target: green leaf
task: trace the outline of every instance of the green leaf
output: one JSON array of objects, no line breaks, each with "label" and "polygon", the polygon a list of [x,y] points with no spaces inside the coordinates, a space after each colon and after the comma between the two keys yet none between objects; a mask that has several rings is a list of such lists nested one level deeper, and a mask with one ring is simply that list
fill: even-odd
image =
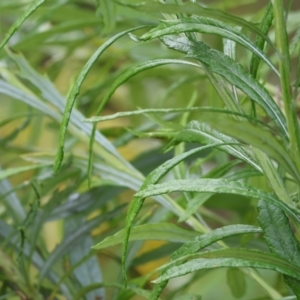
[{"label": "green leaf", "polygon": [[219,10],[215,9],[211,9],[200,5],[195,3],[187,3],[182,5],[176,4],[167,3],[155,2],[151,0],[112,0],[115,2],[122,5],[131,7],[135,9],[140,11],[151,12],[157,12],[169,14],[181,14],[196,15],[208,17],[217,19],[229,22],[244,27],[249,30],[263,37],[274,47],[270,40],[261,33],[254,25],[247,21],[241,18],[231,15],[225,13]]},{"label": "green leaf", "polygon": [[165,36],[161,38],[164,44],[170,48],[186,54],[188,58],[192,58],[197,60],[204,64],[210,71],[219,75],[232,84],[244,92],[251,99],[260,105],[279,128],[284,135],[287,140],[289,135],[288,135],[285,117],[283,115],[280,109],[264,87],[258,82],[248,73],[245,70],[241,65],[222,53],[209,47],[209,46],[202,42],[192,41],[184,37],[172,36]]},{"label": "green leaf", "polygon": [[[196,213],[199,208],[200,207],[214,194],[212,193],[202,193],[194,196],[187,204],[184,215],[179,218],[179,222],[181,222],[187,220],[192,214]],[[235,166],[240,162],[238,161],[231,161],[226,164],[216,168],[206,174],[201,178],[218,178],[223,176]]]},{"label": "green leaf", "polygon": [[4,170],[0,170],[0,181],[6,178],[25,172],[32,170],[40,169],[47,166],[51,165],[51,163],[47,163],[49,164],[39,164],[28,166],[21,167],[11,168]]},{"label": "green leaf", "polygon": [[114,216],[120,214],[121,206],[112,211],[88,221],[87,221],[77,230],[71,234],[66,237],[51,253],[48,257],[45,263],[41,269],[39,275],[39,283],[41,283],[44,278],[56,262],[69,252],[69,250],[77,243],[84,239],[86,235],[90,233],[92,229],[93,229],[103,222],[109,220]]},{"label": "green leaf", "polygon": [[183,245],[176,251],[171,255],[171,260],[175,260],[184,256],[190,255],[195,253],[204,248],[220,240],[237,235],[243,234],[258,233],[262,233],[262,229],[258,227],[247,225],[237,224],[239,225],[230,225],[219,228],[212,231],[206,234],[197,237]]},{"label": "green leaf", "polygon": [[245,277],[244,273],[239,270],[240,269],[229,268],[226,275],[227,277],[227,284],[229,285],[232,295],[236,298],[240,298],[244,296],[246,292],[246,286]]},{"label": "green leaf", "polygon": [[134,197],[141,198],[151,197],[155,195],[159,195],[173,192],[177,191],[186,192],[201,192],[222,193],[235,194],[259,199],[263,199],[276,206],[282,209],[286,212],[297,221],[299,222],[300,218],[299,211],[293,207],[284,203],[276,197],[271,194],[242,183],[229,181],[225,179],[199,179],[193,180],[189,179],[187,180],[175,180],[169,181],[165,183],[159,184],[150,184],[145,187],[142,187],[140,191],[134,195],[136,196]]},{"label": "green leaf", "polygon": [[199,270],[219,268],[222,267],[230,267],[234,268],[239,267],[246,267],[266,269],[273,270],[296,279],[299,278],[300,268],[270,253],[247,249],[222,249],[218,250],[214,250],[206,252],[202,252],[192,257],[202,257],[197,259],[192,259],[185,263],[173,266],[167,266],[165,265],[159,268],[166,271],[159,277],[152,282],[159,283],[166,280],[191,273]]},{"label": "green leaf", "polygon": [[[193,154],[216,146],[216,144],[212,144],[214,145],[204,146],[188,151],[167,161],[161,165],[147,176],[141,187],[141,189],[151,184],[155,184],[173,168],[182,161],[187,158]],[[125,235],[123,245],[122,255],[122,259],[123,277],[126,284],[125,262],[127,253],[128,243],[130,236],[131,229],[136,218],[139,212],[142,207],[144,201],[144,197],[134,197],[130,205],[126,218]]]},{"label": "green leaf", "polygon": [[[261,32],[265,35],[267,35],[272,24],[273,18],[273,9],[271,1],[267,6],[264,16],[260,23],[260,28]],[[256,55],[253,53],[250,64],[250,74],[255,78],[257,77],[257,73],[260,61],[260,57]],[[263,51],[265,43],[265,39],[260,36],[257,36],[255,43],[257,48]]]},{"label": "green leaf", "polygon": [[240,143],[236,139],[219,132],[216,130],[212,129],[210,125],[206,123],[198,123],[197,121],[193,121],[188,124],[186,128],[179,132],[174,138],[171,144],[175,144],[179,142],[194,142],[208,144],[221,143],[225,144],[219,146],[219,149],[224,151],[244,161],[254,167],[256,170],[261,171],[261,169],[253,157],[252,153],[245,147],[241,143],[241,146],[237,145]]},{"label": "green leaf", "polygon": [[[187,230],[173,224],[167,223],[158,223],[156,224],[145,224],[134,227],[131,230],[129,241],[159,240],[163,240],[176,243],[184,243],[198,235],[198,233],[194,231]],[[124,239],[125,233],[125,228],[115,234],[106,238],[101,242],[91,248],[98,250],[102,249],[122,243]]]},{"label": "green leaf", "polygon": [[[259,215],[258,219],[260,224],[264,231],[264,237],[266,241],[271,252],[291,263],[299,267],[300,265],[300,248],[298,240],[295,237],[289,222],[289,220],[281,209],[273,205],[262,200],[260,200],[258,205]],[[287,277],[286,281],[290,286],[298,297],[300,297],[300,281]]]},{"label": "green leaf", "polygon": [[[103,281],[103,278],[99,263],[96,254],[80,264],[73,272],[77,280],[78,280],[82,287],[88,286],[95,283]],[[93,244],[92,238],[88,235],[86,235],[82,242],[74,246],[69,253],[70,261],[71,265],[73,266],[79,262],[82,258],[89,254],[90,249]],[[65,235],[67,236],[71,234],[79,228],[77,227],[84,225],[84,219],[80,216],[74,216],[65,220]],[[93,300],[98,298],[105,298],[105,293],[104,289],[98,288],[100,289],[95,289],[86,295],[87,300]]]},{"label": "green leaf", "polygon": [[17,19],[17,20],[12,26],[9,30],[4,39],[1,43],[0,46],[0,50],[2,49],[12,36],[20,27],[27,18],[44,3],[47,1],[45,0],[36,0],[29,8],[25,10],[24,14]]},{"label": "green leaf", "polygon": [[97,10],[97,14],[102,16],[104,25],[104,33],[109,33],[114,29],[115,25],[116,16],[115,15],[115,5],[112,1],[108,0],[97,0],[98,6]]},{"label": "green leaf", "polygon": [[135,115],[158,114],[165,114],[179,112],[177,113],[183,112],[204,111],[216,113],[225,114],[241,117],[246,119],[250,121],[256,122],[263,126],[268,126],[265,123],[246,114],[230,110],[224,109],[219,109],[212,107],[206,107],[202,106],[198,107],[194,106],[189,108],[185,107],[179,108],[156,108],[140,109],[133,111],[122,112],[118,112],[114,114],[105,116],[96,116],[89,118],[84,119],[83,121],[92,123],[108,121],[109,120],[113,120],[117,118],[126,117]]},{"label": "green leaf", "polygon": [[253,152],[255,153],[257,160],[261,167],[272,188],[278,197],[280,199],[286,203],[291,205],[293,204],[290,198],[282,180],[280,176],[275,167],[270,159],[266,154],[259,150],[253,148]]},{"label": "green leaf", "polygon": [[79,93],[84,80],[88,74],[90,70],[97,60],[105,50],[117,40],[128,33],[146,27],[144,26],[141,26],[133,28],[124,31],[117,34],[111,38],[97,49],[97,50],[91,57],[85,65],[78,76],[72,88],[69,93],[64,113],[62,122],[60,127],[59,140],[59,146],[55,160],[54,165],[54,170],[56,173],[59,169],[62,163],[64,155],[64,146],[66,133],[75,101]]},{"label": "green leaf", "polygon": [[[98,108],[96,115],[100,114],[111,97],[119,86],[132,77],[137,74],[146,70],[160,66],[168,64],[180,64],[193,66],[200,67],[197,64],[183,60],[171,59],[155,59],[157,60],[152,60],[140,63],[139,65],[133,67],[126,71],[115,80],[108,91],[105,95],[101,103]],[[92,167],[93,163],[92,164],[93,155],[92,157],[94,138],[96,130],[96,124],[94,124],[90,139],[89,152],[88,174],[91,175],[92,171]]]},{"label": "green leaf", "polygon": [[143,35],[138,39],[145,41],[160,37],[167,35],[177,34],[189,32],[197,32],[202,33],[215,34],[227,39],[237,42],[245,47],[262,60],[279,76],[279,74],[277,70],[272,63],[262,51],[249,39],[242,33],[237,29],[226,24],[220,21],[214,19],[203,17],[194,17],[187,18],[182,18],[179,20],[163,20],[162,24]]},{"label": "green leaf", "polygon": [[300,180],[300,176],[289,151],[288,150],[288,144],[284,141],[280,141],[275,138],[270,130],[264,130],[260,127],[256,125],[253,125],[249,122],[239,121],[231,119],[227,119],[217,120],[216,121],[214,117],[210,122],[214,128],[241,141],[250,146],[260,149],[270,157],[274,159],[282,166],[292,175],[298,180]]}]

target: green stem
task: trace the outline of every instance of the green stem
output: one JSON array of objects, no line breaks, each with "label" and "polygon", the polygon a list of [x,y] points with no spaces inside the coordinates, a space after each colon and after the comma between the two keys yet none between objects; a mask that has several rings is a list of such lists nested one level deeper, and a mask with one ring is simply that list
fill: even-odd
[{"label": "green stem", "polygon": [[288,35],[287,37],[283,0],[272,0],[274,12],[275,30],[276,43],[279,55],[279,65],[281,77],[280,76],[282,95],[287,122],[288,129],[290,141],[290,146],[298,171],[300,171],[300,161],[298,158],[300,151],[300,135],[299,126],[296,113],[295,106],[292,95],[291,84],[291,78],[290,61],[289,48]]}]

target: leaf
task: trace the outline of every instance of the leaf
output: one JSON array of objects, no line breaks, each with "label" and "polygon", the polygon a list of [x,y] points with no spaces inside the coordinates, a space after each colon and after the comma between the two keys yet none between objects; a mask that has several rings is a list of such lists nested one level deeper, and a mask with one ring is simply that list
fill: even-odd
[{"label": "leaf", "polygon": [[[176,20],[162,20],[162,24],[143,35],[138,39],[145,41],[160,37],[167,35],[177,34],[189,32],[194,32],[214,34],[222,36],[224,38],[237,42],[245,47],[262,60],[279,76],[278,72],[272,63],[262,51],[249,39],[239,30],[224,23],[215,19],[208,18],[204,17],[197,17],[193,16],[195,17],[183,18]],[[261,39],[263,38],[259,36]]]},{"label": "leaf", "polygon": [[206,234],[196,237],[183,245],[176,251],[171,255],[171,260],[176,260],[181,257],[193,254],[206,247],[220,240],[237,235],[243,234],[258,233],[263,233],[262,229],[258,227],[247,225],[238,224],[236,225],[230,225],[219,228],[212,231]]},{"label": "leaf", "polygon": [[71,248],[78,243],[97,226],[103,222],[108,220],[112,218],[112,216],[119,214],[122,207],[120,207],[115,209],[115,210],[100,216],[101,217],[96,217],[88,221],[77,230],[65,238],[54,250],[48,257],[39,274],[39,283],[41,283],[44,278],[56,262],[69,252]]},{"label": "leaf", "polygon": [[282,180],[275,167],[272,162],[266,154],[261,151],[257,149],[253,149],[254,154],[255,153],[257,160],[261,167],[272,188],[278,197],[280,199],[286,203],[291,205],[293,204],[290,198]]},{"label": "leaf", "polygon": [[97,14],[102,16],[104,25],[104,33],[109,33],[114,29],[115,25],[116,16],[115,15],[115,5],[112,1],[108,0],[97,0],[98,6],[97,10]]},{"label": "leaf", "polygon": [[[258,220],[264,231],[264,237],[266,241],[271,252],[291,263],[299,267],[300,265],[300,248],[298,240],[295,237],[292,230],[288,219],[284,213],[281,209],[273,205],[262,200],[260,200],[258,204],[259,215]],[[300,297],[300,281],[287,277],[286,281],[294,291],[298,298]]]},{"label": "leaf", "polygon": [[[126,71],[115,80],[108,91],[105,95],[101,103],[98,108],[96,115],[99,115],[113,94],[119,86],[132,77],[137,74],[146,70],[159,66],[169,64],[178,64],[189,65],[199,67],[199,65],[189,62],[183,60],[171,59],[155,59],[157,60],[152,60],[140,63],[139,65],[133,67]],[[94,124],[90,139],[89,152],[88,174],[90,178],[92,171],[92,165],[93,165],[92,161],[93,155],[92,157],[94,138],[96,130],[96,125]]]},{"label": "leaf", "polygon": [[140,11],[151,12],[157,12],[171,14],[175,14],[182,13],[190,15],[197,15],[202,16],[219,19],[225,21],[244,27],[249,30],[261,36],[267,40],[269,44],[270,44],[275,48],[269,39],[262,34],[256,27],[249,22],[241,18],[231,15],[225,13],[219,10],[207,8],[198,4],[194,3],[187,3],[182,5],[156,2],[154,2],[151,0],[112,0],[115,2],[122,5],[131,7],[135,9]]},{"label": "leaf", "polygon": [[[260,23],[260,28],[261,32],[265,35],[267,35],[272,24],[273,18],[273,9],[271,1],[267,6],[263,18]],[[250,74],[255,78],[257,77],[257,73],[260,61],[260,57],[256,55],[253,53],[250,64]],[[257,36],[255,43],[257,48],[263,51],[265,43],[265,39],[260,36]]]},{"label": "leaf", "polygon": [[292,175],[300,181],[300,176],[289,151],[287,150],[288,146],[284,141],[280,141],[275,138],[270,130],[264,130],[256,125],[253,125],[249,122],[239,121],[225,118],[221,121],[212,119],[211,123],[215,128],[221,132],[231,136],[253,147],[260,149],[270,157],[274,159],[282,166]]},{"label": "leaf", "polygon": [[[187,204],[184,215],[179,218],[179,222],[181,222],[187,220],[192,214],[196,213],[200,206],[201,207],[213,194],[211,193],[202,193],[194,196]],[[240,162],[237,161],[231,161],[231,162],[216,168],[206,174],[201,178],[216,178],[221,177],[223,176],[235,166]]]},{"label": "leaf", "polygon": [[151,197],[155,195],[159,195],[173,192],[177,191],[184,192],[203,192],[222,193],[235,194],[253,198],[262,199],[282,209],[297,221],[299,222],[300,218],[299,211],[293,207],[286,204],[271,194],[242,183],[229,181],[225,179],[199,179],[193,180],[190,179],[186,180],[175,180],[169,181],[165,183],[159,184],[150,184],[145,187],[143,186],[139,192],[135,194],[135,197],[142,198]]},{"label": "leaf", "polygon": [[[247,225],[237,224],[239,225],[230,225],[226,226],[213,230],[210,232],[194,238],[194,239],[189,241],[183,245],[171,255],[171,262],[173,261],[180,260],[179,264],[183,262],[180,261],[181,258],[190,256],[218,241],[228,237],[230,237],[241,234],[257,233],[261,233],[262,229],[258,227]],[[167,284],[169,280],[165,280],[155,285],[152,291],[150,300],[157,300],[162,291]],[[161,273],[164,274],[165,270]]]},{"label": "leaf", "polygon": [[210,71],[219,75],[232,84],[244,92],[251,99],[260,105],[279,128],[284,135],[287,140],[288,138],[288,133],[285,119],[280,109],[271,97],[266,89],[245,71],[245,69],[239,64],[226,55],[209,47],[209,46],[202,42],[191,41],[184,37],[172,36],[163,36],[161,39],[165,45],[172,49],[185,53],[188,58],[192,58],[197,60],[204,64]]},{"label": "leaf", "polygon": [[[75,276],[80,283],[82,287],[88,286],[92,284],[102,282],[103,278],[99,263],[96,255],[92,256],[77,267],[73,272]],[[69,253],[70,257],[70,261],[72,266],[75,264],[88,254],[92,245],[93,245],[93,240],[88,234],[82,241],[81,243],[72,248],[72,249]],[[65,225],[65,235],[67,236],[78,229],[78,226],[84,225],[84,220],[82,220],[82,217],[74,217],[66,220]],[[104,289],[99,288],[95,289],[86,295],[87,300],[92,300],[105,297],[105,293]]]},{"label": "leaf", "polygon": [[[9,51],[8,52],[10,57],[18,66],[20,70],[19,75],[30,82],[40,91],[43,98],[51,104],[49,105],[56,107],[61,112],[63,112],[65,107],[65,99],[59,92],[51,81],[45,76],[43,76],[36,72],[29,64],[21,54],[17,55]],[[121,162],[126,166],[131,166],[128,162],[124,160],[112,144],[100,132],[96,132],[95,137],[95,141],[103,147],[97,149],[97,153],[101,155],[104,159],[108,161],[113,165],[121,169],[120,162]],[[43,103],[40,98],[33,98],[30,91],[23,87],[27,93],[25,96],[23,90],[18,97],[18,100],[20,100],[50,116],[57,121],[61,122],[61,115],[57,113],[48,106]],[[83,116],[77,109],[73,109],[72,114],[70,117],[70,121],[73,126],[69,126],[70,131],[75,134],[80,138],[84,138],[91,135],[92,127],[90,124],[86,124],[82,122]],[[9,95],[15,98],[18,92],[14,89]],[[78,129],[86,134],[84,135],[86,136],[78,135]],[[1,91],[1,81],[0,83],[0,93]],[[15,91],[16,95],[12,95]]]},{"label": "leaf", "polygon": [[139,109],[134,111],[122,112],[118,112],[114,114],[105,116],[96,116],[82,120],[85,122],[92,122],[90,123],[103,122],[109,120],[115,120],[113,119],[124,117],[136,115],[153,114],[164,114],[177,112],[179,113],[183,112],[204,111],[223,114],[227,114],[244,118],[250,121],[259,122],[262,126],[266,126],[267,124],[246,114],[230,110],[224,109],[219,109],[212,107],[202,107],[204,106],[198,107],[194,106],[189,108],[184,107],[182,108],[159,108]]},{"label": "leaf", "polygon": [[246,291],[246,284],[245,280],[244,273],[239,270],[240,269],[229,268],[227,271],[227,284],[229,285],[232,295],[236,298],[241,298],[245,295]]},{"label": "leaf", "polygon": [[[184,153],[171,159],[167,161],[161,165],[147,176],[140,189],[149,185],[150,184],[154,184],[160,180],[164,176],[173,168],[182,161],[193,154],[206,149],[217,146],[214,143],[213,145],[205,146],[194,149]],[[144,197],[134,197],[130,205],[126,218],[125,235],[123,244],[122,257],[122,261],[123,277],[126,285],[125,261],[127,253],[128,243],[130,236],[131,227],[133,226],[133,223],[139,212],[142,206],[144,201]]]},{"label": "leaf", "polygon": [[140,26],[138,27],[132,28],[119,33],[114,36],[98,48],[85,65],[76,79],[74,84],[69,93],[64,113],[62,122],[60,127],[59,140],[59,146],[55,160],[54,165],[54,170],[56,173],[59,169],[63,160],[64,152],[64,146],[66,133],[75,101],[80,91],[83,82],[94,64],[104,51],[117,40],[128,33],[146,27],[144,26]]},{"label": "leaf", "polygon": [[[163,240],[175,243],[183,243],[195,237],[198,233],[194,231],[187,230],[173,224],[167,223],[159,223],[155,224],[145,224],[133,227],[128,241],[160,240]],[[123,229],[118,232],[112,236],[107,237],[103,241],[92,247],[94,249],[98,250],[102,249],[122,243],[124,239],[125,233],[125,229]]]},{"label": "leaf", "polygon": [[1,42],[0,46],[0,50],[2,49],[12,36],[20,27],[27,18],[44,3],[47,1],[45,0],[36,0],[29,8],[25,10],[24,14],[18,18],[16,22],[12,25],[5,37],[3,41]]},{"label": "leaf", "polygon": [[25,172],[38,169],[51,165],[51,163],[47,163],[49,164],[39,164],[27,166],[21,167],[11,168],[4,170],[0,170],[0,181],[6,178]]},{"label": "leaf", "polygon": [[282,274],[290,276],[295,279],[299,278],[300,268],[270,253],[247,249],[222,249],[199,253],[193,257],[202,257],[197,259],[192,259],[185,263],[173,266],[167,266],[165,265],[160,268],[165,270],[162,275],[152,282],[159,283],[166,280],[191,273],[199,270],[219,268],[222,267],[246,267],[267,269],[276,271]]},{"label": "leaf", "polygon": [[231,137],[221,133],[216,130],[212,129],[210,125],[206,123],[199,123],[196,121],[191,121],[186,128],[181,131],[176,135],[170,145],[180,142],[194,142],[206,144],[218,143],[222,143],[225,145],[220,145],[219,149],[224,151],[244,161],[254,167],[256,170],[261,171],[260,167],[254,159],[251,152],[246,149],[241,143],[241,147],[238,141]]}]

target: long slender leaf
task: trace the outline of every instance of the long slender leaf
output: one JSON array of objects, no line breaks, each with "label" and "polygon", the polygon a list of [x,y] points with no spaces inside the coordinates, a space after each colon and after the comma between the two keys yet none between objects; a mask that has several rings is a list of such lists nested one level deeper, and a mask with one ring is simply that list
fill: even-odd
[{"label": "long slender leaf", "polygon": [[190,15],[196,15],[208,17],[218,19],[232,23],[244,27],[253,32],[261,36],[267,40],[271,45],[273,45],[268,38],[263,35],[260,30],[250,23],[241,18],[231,15],[225,13],[219,10],[207,8],[198,4],[194,3],[187,3],[182,5],[165,3],[158,2],[154,2],[151,0],[112,0],[115,2],[122,5],[131,7],[135,9],[140,11],[151,12],[159,12],[163,13],[172,14],[184,13]]},{"label": "long slender leaf", "polygon": [[45,0],[36,0],[29,8],[25,10],[24,14],[15,22],[9,30],[4,39],[1,43],[0,45],[0,49],[2,49],[12,36],[20,27],[27,18],[36,10],[43,4],[47,1]]},{"label": "long slender leaf", "polygon": [[58,245],[48,258],[43,267],[40,271],[39,276],[39,282],[41,283],[44,278],[53,266],[54,263],[63,256],[75,245],[80,242],[80,239],[84,238],[86,234],[87,234],[93,229],[100,224],[100,223],[110,219],[111,217],[120,213],[120,208],[118,208],[113,211],[104,215],[95,218],[87,222],[71,235],[70,235],[63,240],[61,244]]},{"label": "long slender leaf", "polygon": [[[182,257],[188,256],[198,252],[200,250],[222,239],[233,236],[242,234],[257,233],[262,233],[262,228],[247,225],[243,225],[239,224],[240,225],[231,225],[220,228],[212,231],[206,234],[196,237],[192,240],[189,241],[183,245],[171,255],[171,261],[179,259]],[[167,284],[169,280],[164,280],[154,286],[154,288],[151,294],[151,300],[156,300],[159,296],[164,288]]]},{"label": "long slender leaf", "polygon": [[[300,250],[299,241],[295,237],[292,230],[288,219],[284,213],[281,209],[273,205],[262,200],[260,200],[258,205],[259,213],[259,222],[262,227],[264,231],[264,237],[268,245],[271,252],[284,259],[299,267],[300,265]],[[294,291],[298,298],[300,297],[300,290],[299,288],[300,284],[299,280],[287,277],[286,281]]]},{"label": "long slender leaf", "polygon": [[256,102],[265,110],[268,115],[280,129],[286,138],[289,136],[287,130],[286,121],[281,111],[269,94],[267,90],[250,76],[241,65],[236,62],[226,55],[216,50],[210,48],[209,46],[202,42],[191,41],[184,37],[172,36],[165,36],[161,38],[164,44],[170,48],[187,54],[187,57],[195,59],[203,63],[212,72],[221,75],[224,79],[228,81],[233,85],[240,89],[251,99]]},{"label": "long slender leaf", "polygon": [[[198,234],[196,232],[183,229],[173,224],[167,223],[159,223],[155,224],[146,224],[137,226],[132,228],[130,236],[128,241],[149,240],[165,240],[170,242],[183,243],[194,237]],[[125,228],[113,235],[106,238],[106,239],[91,248],[98,250],[119,244],[123,242],[125,234]]]},{"label": "long slender leaf", "polygon": [[[214,250],[197,254],[197,256],[202,258],[189,260],[189,261],[181,265],[171,266],[159,277],[152,282],[159,283],[165,280],[180,276],[200,270],[207,269],[211,269],[223,267],[244,267],[259,268],[273,270],[296,279],[299,278],[300,268],[272,254],[254,250],[246,249],[223,249],[219,250]],[[164,266],[160,268],[167,268]]]},{"label": "long slender leaf", "polygon": [[182,18],[179,20],[168,20],[162,21],[162,24],[143,35],[138,39],[145,41],[160,37],[167,35],[177,34],[189,32],[194,32],[207,33],[219,35],[225,38],[236,42],[242,45],[251,51],[260,58],[279,76],[278,72],[272,63],[267,57],[252,41],[248,39],[245,35],[235,28],[227,25],[227,24],[214,19],[203,17],[191,17],[189,18]]},{"label": "long slender leaf", "polygon": [[[137,74],[146,70],[160,66],[168,64],[180,64],[193,66],[200,67],[200,66],[194,63],[182,60],[172,59],[155,59],[157,60],[152,60],[144,62],[138,65],[133,67],[126,71],[114,81],[109,90],[105,95],[97,111],[96,115],[99,115],[113,94],[119,86],[132,77]],[[92,172],[93,146],[95,135],[96,130],[96,126],[94,123],[93,129],[90,140],[89,153],[88,175],[90,176]]]},{"label": "long slender leaf", "polygon": [[[273,18],[273,10],[272,3],[270,2],[267,7],[264,15],[262,20],[260,24],[260,28],[261,32],[265,35],[267,35],[272,24]],[[256,78],[260,60],[259,56],[253,53],[250,64],[250,72],[254,78]],[[263,51],[265,43],[265,39],[260,36],[257,36],[255,43],[257,48]]]},{"label": "long slender leaf", "polygon": [[139,192],[135,194],[135,197],[144,198],[162,194],[169,193],[177,191],[186,192],[202,192],[225,193],[241,195],[248,197],[251,197],[259,199],[263,199],[276,206],[282,209],[297,221],[299,222],[300,218],[300,211],[291,206],[286,204],[271,194],[254,188],[248,185],[239,182],[235,182],[229,181],[225,179],[197,179],[195,180],[175,180],[169,181],[165,183],[159,184],[150,184],[142,188]]},{"label": "long slender leaf", "polygon": [[[155,184],[173,168],[182,161],[191,155],[198,152],[212,147],[210,144],[209,146],[205,146],[197,148],[189,151],[167,161],[149,174],[140,188],[146,187],[150,184]],[[131,229],[133,225],[134,221],[138,214],[143,204],[145,197],[134,197],[130,205],[126,218],[125,234],[122,255],[122,259],[123,277],[126,284],[125,262],[127,253],[128,243],[130,236]]]},{"label": "long slender leaf", "polygon": [[60,127],[59,142],[59,146],[54,164],[54,170],[56,173],[59,169],[63,160],[64,152],[64,146],[66,133],[72,111],[76,98],[79,93],[84,80],[88,74],[90,70],[97,60],[105,50],[117,40],[127,34],[131,32],[146,27],[144,26],[140,26],[133,28],[129,29],[117,34],[110,39],[97,49],[97,50],[88,61],[81,71],[76,80],[68,96],[62,122]]},{"label": "long slender leaf", "polygon": [[239,142],[235,139],[220,132],[216,130],[212,129],[210,125],[206,123],[198,123],[197,121],[193,121],[188,124],[186,128],[182,130],[176,135],[170,145],[180,142],[192,142],[208,144],[223,143],[225,145],[220,145],[219,149],[224,151],[243,161],[244,161],[254,167],[256,170],[261,171],[260,167],[255,160],[251,152],[246,149],[243,145],[239,146]]}]

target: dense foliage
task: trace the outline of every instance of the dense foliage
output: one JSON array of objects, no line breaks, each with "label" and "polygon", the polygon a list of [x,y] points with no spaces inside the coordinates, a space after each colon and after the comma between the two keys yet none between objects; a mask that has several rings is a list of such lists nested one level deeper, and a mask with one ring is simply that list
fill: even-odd
[{"label": "dense foliage", "polygon": [[185,299],[300,299],[300,160],[299,109],[300,61],[300,6],[298,1],[244,1],[142,0],[0,0],[0,124],[1,128],[0,141],[0,299],[85,299],[89,300],[102,299]]}]

